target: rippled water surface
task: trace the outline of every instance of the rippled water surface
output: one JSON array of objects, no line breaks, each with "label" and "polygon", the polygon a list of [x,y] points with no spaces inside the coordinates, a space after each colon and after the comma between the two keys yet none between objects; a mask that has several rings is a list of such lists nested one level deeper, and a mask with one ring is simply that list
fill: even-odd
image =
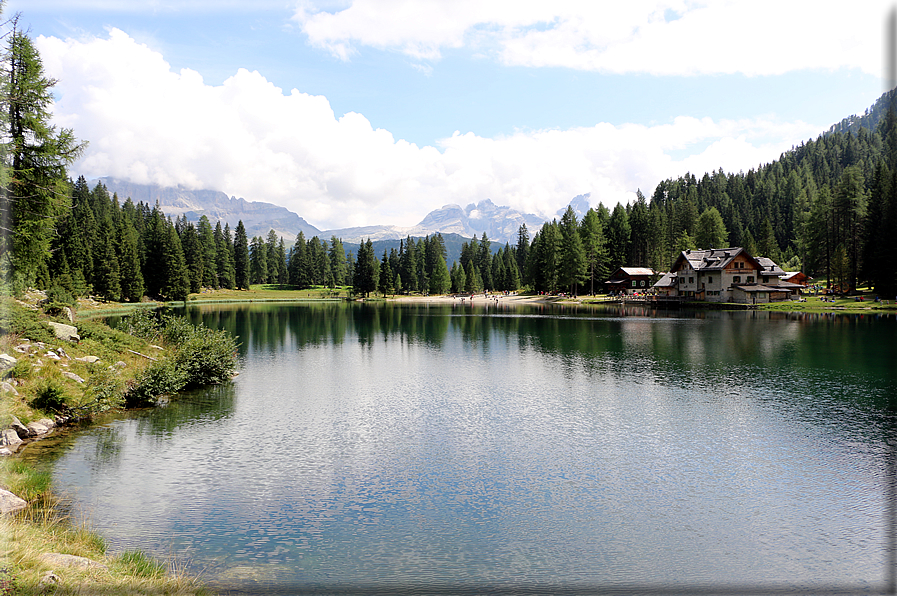
[{"label": "rippled water surface", "polygon": [[186,395],[172,404],[65,437],[39,457],[52,468],[59,489],[72,495],[116,550],[140,547],[166,559],[172,553],[222,589],[298,591],[305,587],[418,591],[426,587],[472,589],[701,586],[878,589],[888,580],[887,483],[897,384],[894,318],[805,316],[745,312],[665,313],[543,309],[489,311],[421,306],[351,306],[335,305],[258,305],[190,311],[190,317],[241,335],[241,374],[232,384]]}]

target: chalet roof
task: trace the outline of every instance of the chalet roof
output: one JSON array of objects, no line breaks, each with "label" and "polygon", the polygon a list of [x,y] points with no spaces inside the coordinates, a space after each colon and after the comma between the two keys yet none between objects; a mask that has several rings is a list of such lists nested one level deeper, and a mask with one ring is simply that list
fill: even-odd
[{"label": "chalet roof", "polygon": [[747,253],[740,246],[720,249],[710,249],[688,250],[682,252],[679,256],[670,271],[675,272],[683,268],[686,262],[695,270],[704,271],[722,270],[738,256],[742,255],[759,267],[762,267],[756,260]]},{"label": "chalet roof", "polygon": [[756,257],[757,262],[761,265],[762,269],[761,273],[765,275],[774,275],[778,277],[785,273],[775,262],[770,259],[766,257]]},{"label": "chalet roof", "polygon": [[630,267],[620,267],[613,272],[607,283],[617,283],[628,280],[633,277],[649,277],[654,275],[654,271],[650,268]]},{"label": "chalet roof", "polygon": [[650,268],[634,267],[621,267],[620,269],[625,273],[630,276],[651,276],[655,274],[654,270]]},{"label": "chalet roof", "polygon": [[662,274],[662,276],[652,287],[662,288],[667,287],[672,287],[676,285],[676,280],[677,276],[673,273],[666,272]]}]

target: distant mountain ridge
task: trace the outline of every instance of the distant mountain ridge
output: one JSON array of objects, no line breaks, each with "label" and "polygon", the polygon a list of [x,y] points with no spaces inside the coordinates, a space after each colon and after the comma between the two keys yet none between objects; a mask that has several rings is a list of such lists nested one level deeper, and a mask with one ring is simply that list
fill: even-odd
[{"label": "distant mountain ridge", "polygon": [[209,190],[191,190],[180,187],[138,184],[111,177],[103,177],[89,182],[91,186],[101,181],[110,193],[116,193],[121,204],[129,197],[134,203],[143,202],[153,207],[157,201],[165,214],[172,217],[185,216],[188,221],[197,222],[203,215],[207,216],[214,226],[217,221],[229,224],[232,231],[242,219],[249,237],[264,236],[272,229],[281,236],[293,240],[300,230],[308,237],[321,236],[322,232],[298,215],[281,206],[263,202],[250,202],[242,198],[228,197],[224,192]]},{"label": "distant mountain ridge", "polygon": [[[184,216],[188,221],[196,222],[205,214],[214,225],[217,221],[229,224],[233,230],[241,219],[249,237],[264,236],[272,229],[289,243],[302,231],[309,240],[313,235],[325,240],[335,236],[350,244],[356,244],[364,240],[381,241],[399,240],[408,237],[421,237],[437,233],[457,235],[463,237],[481,237],[484,232],[492,242],[516,244],[518,231],[521,225],[526,224],[531,239],[546,221],[535,214],[525,214],[506,206],[497,206],[489,198],[463,208],[456,204],[449,204],[427,214],[419,224],[409,227],[381,225],[320,230],[295,213],[283,207],[265,202],[252,202],[241,198],[229,197],[221,191],[205,190],[191,190],[181,187],[138,184],[112,177],[104,177],[90,181],[90,186],[102,181],[110,193],[116,193],[122,203],[128,198],[154,206],[157,201],[165,214],[172,217]],[[589,193],[575,197],[571,203],[580,218],[587,210]]]}]

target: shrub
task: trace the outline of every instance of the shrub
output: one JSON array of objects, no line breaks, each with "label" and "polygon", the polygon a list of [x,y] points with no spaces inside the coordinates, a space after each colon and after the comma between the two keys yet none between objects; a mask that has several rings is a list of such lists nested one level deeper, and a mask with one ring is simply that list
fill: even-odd
[{"label": "shrub", "polygon": [[129,315],[123,319],[121,328],[123,332],[147,341],[152,341],[157,339],[160,334],[160,323],[158,318],[152,310],[144,308],[137,308]]},{"label": "shrub", "polygon": [[226,331],[216,331],[203,327],[194,328],[193,335],[179,346],[175,358],[181,368],[185,371],[188,387],[194,387],[225,382],[233,375],[236,363],[236,342]]},{"label": "shrub", "polygon": [[78,408],[83,413],[94,414],[121,407],[124,403],[124,384],[115,372],[103,366],[93,366],[87,380],[84,395],[87,402]]},{"label": "shrub", "polygon": [[194,337],[197,333],[198,328],[193,325],[184,317],[168,315],[163,315],[160,320],[161,326],[161,336],[167,344],[179,345],[183,344]]},{"label": "shrub", "polygon": [[70,291],[59,285],[55,285],[46,291],[46,292],[49,303],[57,303],[66,306],[72,306],[76,304],[76,300]]},{"label": "shrub", "polygon": [[0,304],[0,335],[13,334],[36,341],[51,343],[55,341],[55,335],[46,323],[41,320],[38,312],[23,307],[10,300],[4,300],[3,304]]},{"label": "shrub", "polygon": [[70,398],[66,392],[64,387],[55,379],[43,379],[37,387],[35,393],[35,397],[28,403],[32,407],[45,412],[50,412],[65,413],[69,408]]},{"label": "shrub", "polygon": [[153,363],[145,369],[136,377],[132,385],[125,394],[125,400],[127,407],[144,407],[153,405],[158,397],[174,393],[184,388],[187,382],[187,373],[174,359],[167,358]]}]

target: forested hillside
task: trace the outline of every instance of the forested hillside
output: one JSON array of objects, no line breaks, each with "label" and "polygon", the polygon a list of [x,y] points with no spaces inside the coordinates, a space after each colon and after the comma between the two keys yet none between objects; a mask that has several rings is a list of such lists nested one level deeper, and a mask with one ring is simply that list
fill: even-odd
[{"label": "forested hillside", "polygon": [[110,194],[102,183],[90,188],[83,176],[72,182],[66,169],[76,160],[83,146],[70,130],[49,126],[53,81],[45,76],[40,58],[27,36],[14,29],[7,38],[0,114],[6,142],[0,171],[2,234],[0,269],[5,292],[16,294],[31,286],[55,290],[55,296],[70,297],[91,294],[110,300],[135,301],[147,296],[178,300],[203,288],[246,288],[252,283],[278,283],[306,287],[312,285],[354,285],[357,291],[428,292],[531,289],[537,291],[592,291],[618,266],[646,266],[665,272],[680,250],[742,245],[752,255],[770,257],[786,270],[802,270],[847,292],[865,281],[886,296],[897,292],[897,266],[891,257],[897,247],[897,137],[894,90],[884,96],[862,116],[849,117],[825,133],[781,155],[776,161],[745,172],[690,174],[660,182],[648,198],[639,192],[633,204],[591,208],[580,220],[569,207],[559,221],[547,222],[531,240],[525,226],[520,227],[517,243],[494,252],[486,235],[462,244],[459,257],[449,272],[445,239],[438,234],[424,238],[408,238],[378,255],[369,240],[357,248],[357,264],[338,239],[306,238],[301,232],[290,247],[273,232],[249,239],[241,220],[234,230],[203,217],[196,225],[181,217],[173,221],[158,207]]}]

